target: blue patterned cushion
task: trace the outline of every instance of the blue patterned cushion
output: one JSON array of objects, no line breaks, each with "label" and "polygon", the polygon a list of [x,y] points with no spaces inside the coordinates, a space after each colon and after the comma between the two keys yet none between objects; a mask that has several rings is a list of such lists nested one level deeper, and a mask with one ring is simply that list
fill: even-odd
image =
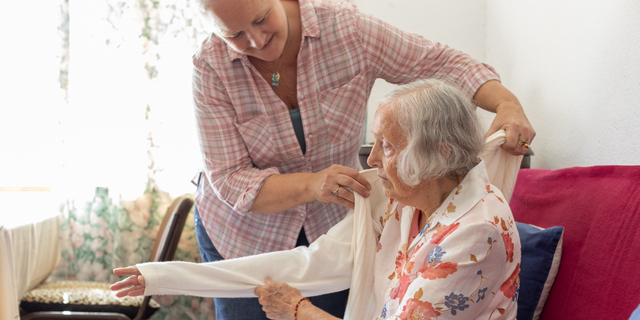
[{"label": "blue patterned cushion", "polygon": [[545,229],[524,223],[516,222],[516,224],[520,237],[522,251],[520,281],[520,288],[518,300],[518,305],[517,320],[524,320],[539,319],[541,313],[557,274],[560,263],[562,248],[562,241],[564,228],[558,226]]}]

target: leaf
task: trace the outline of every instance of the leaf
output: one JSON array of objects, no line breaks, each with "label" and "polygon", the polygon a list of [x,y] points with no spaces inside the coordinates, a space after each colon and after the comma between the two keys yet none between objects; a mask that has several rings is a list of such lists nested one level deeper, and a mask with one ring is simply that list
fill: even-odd
[{"label": "leaf", "polygon": [[500,221],[499,218],[496,216],[494,216],[494,221],[497,225]]},{"label": "leaf", "polygon": [[449,203],[451,204],[447,207],[447,211],[450,213],[455,212],[456,208],[455,204],[454,206],[453,203]]},{"label": "leaf", "polygon": [[477,262],[477,259],[475,255],[474,254],[470,254],[470,260],[476,262]]},{"label": "leaf", "polygon": [[463,187],[459,185],[456,187],[456,190],[455,195],[459,195],[459,193],[462,189]]},{"label": "leaf", "polygon": [[419,290],[415,292],[414,297],[415,299],[419,299],[423,296],[423,292],[422,288],[419,288]]},{"label": "leaf", "polygon": [[389,280],[393,280],[394,279],[396,274],[395,271],[388,277]]},{"label": "leaf", "polygon": [[505,202],[501,199],[501,198],[496,195],[495,195],[498,200],[503,203]]},{"label": "leaf", "polygon": [[505,310],[504,308],[497,308],[497,309],[500,314],[504,314]]},{"label": "leaf", "polygon": [[506,223],[503,219],[499,219],[501,220],[501,226],[504,231],[508,231],[508,229],[506,225]]},{"label": "leaf", "polygon": [[436,307],[435,310],[438,311],[442,310],[444,308],[440,307]]}]

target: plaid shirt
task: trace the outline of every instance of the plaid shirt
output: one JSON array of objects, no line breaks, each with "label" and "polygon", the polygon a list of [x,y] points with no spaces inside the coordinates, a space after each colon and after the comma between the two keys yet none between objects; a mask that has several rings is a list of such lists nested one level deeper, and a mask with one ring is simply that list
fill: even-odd
[{"label": "plaid shirt", "polygon": [[361,169],[358,159],[358,152],[363,139],[368,98],[376,78],[399,84],[430,77],[446,79],[458,84],[470,98],[485,81],[499,78],[492,68],[446,46],[429,41],[420,36],[402,31],[378,19],[361,13],[351,3],[317,0],[299,0],[303,38],[297,60],[297,94],[306,142],[306,154],[302,154],[286,105],[275,95],[270,85],[250,63],[247,56],[234,51],[221,40],[213,35],[206,39],[194,57],[193,91],[200,144],[203,156],[204,172],[196,198],[199,213],[212,241],[226,259],[293,248],[303,225],[309,242],[315,240],[344,217],[348,209],[332,203],[311,202],[280,213],[265,215],[249,211],[265,179],[272,174],[302,172],[317,172],[335,164]]}]

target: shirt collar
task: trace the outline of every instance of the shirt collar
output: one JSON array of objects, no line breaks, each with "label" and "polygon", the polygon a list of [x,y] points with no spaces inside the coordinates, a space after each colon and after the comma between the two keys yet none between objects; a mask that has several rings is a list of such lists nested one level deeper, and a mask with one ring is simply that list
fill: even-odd
[{"label": "shirt collar", "polygon": [[[300,11],[302,27],[302,37],[320,37],[320,33],[318,19],[315,9],[312,3],[308,0],[299,0]],[[240,58],[245,60],[249,57],[232,49],[224,40],[219,39],[224,42],[228,52],[229,60],[232,61]]]},{"label": "shirt collar", "polygon": [[458,220],[468,212],[480,201],[488,194],[493,192],[487,173],[484,161],[482,161],[470,171],[461,182],[450,194],[437,210],[431,215],[427,231],[429,231],[439,225],[448,225]]}]

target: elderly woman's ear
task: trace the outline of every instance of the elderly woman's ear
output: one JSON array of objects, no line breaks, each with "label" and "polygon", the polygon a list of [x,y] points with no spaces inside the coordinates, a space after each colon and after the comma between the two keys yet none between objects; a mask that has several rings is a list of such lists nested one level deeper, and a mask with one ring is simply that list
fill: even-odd
[{"label": "elderly woman's ear", "polygon": [[447,159],[450,157],[452,148],[446,143],[445,142],[441,142],[440,145],[440,154],[444,157],[442,158]]}]

